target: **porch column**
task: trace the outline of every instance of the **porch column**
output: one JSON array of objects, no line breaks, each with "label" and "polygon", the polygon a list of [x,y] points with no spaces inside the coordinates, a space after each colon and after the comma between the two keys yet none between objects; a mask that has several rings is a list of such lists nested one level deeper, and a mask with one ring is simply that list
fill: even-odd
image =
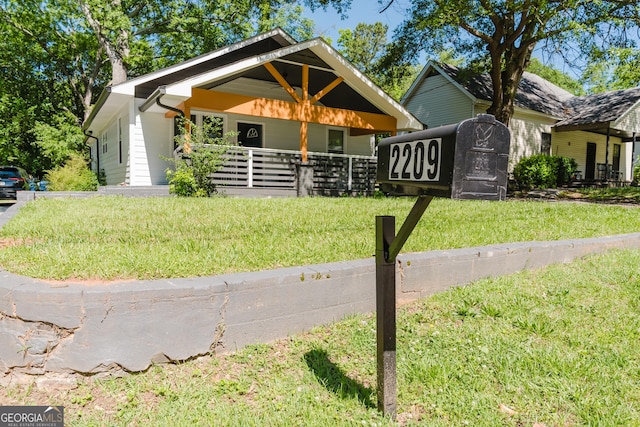
[{"label": "porch column", "polygon": [[302,121],[300,124],[300,152],[301,150],[302,163],[308,163],[308,122]]},{"label": "porch column", "polygon": [[610,135],[610,126],[607,127],[606,141],[605,162],[605,173],[604,178],[606,182],[609,178],[609,165],[608,163],[609,159],[609,155]]}]

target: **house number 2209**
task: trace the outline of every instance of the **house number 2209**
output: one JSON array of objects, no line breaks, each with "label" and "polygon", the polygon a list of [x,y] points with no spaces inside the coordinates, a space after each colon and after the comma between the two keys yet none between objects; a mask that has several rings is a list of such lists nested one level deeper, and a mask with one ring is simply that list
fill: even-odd
[{"label": "house number 2209", "polygon": [[390,145],[390,159],[389,180],[416,181],[438,181],[440,173],[441,147],[441,138],[436,138],[429,140],[422,140],[397,143]]}]

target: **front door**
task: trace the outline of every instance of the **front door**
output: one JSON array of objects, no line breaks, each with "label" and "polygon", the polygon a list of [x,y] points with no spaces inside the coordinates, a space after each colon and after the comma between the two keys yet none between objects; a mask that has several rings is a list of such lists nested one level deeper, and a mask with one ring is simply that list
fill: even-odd
[{"label": "front door", "polygon": [[586,161],[585,172],[585,179],[589,180],[593,180],[595,178],[596,154],[596,149],[597,145],[594,143],[588,142],[587,145]]},{"label": "front door", "polygon": [[259,148],[263,147],[263,126],[260,124],[237,122],[238,138],[239,144],[245,147]]}]

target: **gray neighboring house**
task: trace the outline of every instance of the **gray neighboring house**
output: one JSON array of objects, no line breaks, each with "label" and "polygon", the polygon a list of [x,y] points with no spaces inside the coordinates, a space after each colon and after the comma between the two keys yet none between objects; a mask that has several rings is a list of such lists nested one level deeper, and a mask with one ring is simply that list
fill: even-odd
[{"label": "gray neighboring house", "polygon": [[[635,88],[585,96],[576,96],[534,74],[525,72],[516,95],[514,115],[509,125],[512,135],[510,159],[510,170],[521,158],[540,153],[567,156],[576,160],[579,172],[576,176],[577,180],[592,181],[602,180],[619,181],[632,181],[633,164],[640,152],[637,141],[640,130],[640,88]],[[477,75],[450,65],[428,62],[400,102],[416,117],[429,128],[458,122],[486,112],[491,103],[493,91],[489,74]]]}]

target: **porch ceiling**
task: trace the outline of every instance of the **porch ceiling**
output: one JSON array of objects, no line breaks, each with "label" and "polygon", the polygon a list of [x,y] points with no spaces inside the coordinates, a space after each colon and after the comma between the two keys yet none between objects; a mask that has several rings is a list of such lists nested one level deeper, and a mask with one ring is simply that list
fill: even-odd
[{"label": "porch ceiling", "polygon": [[609,122],[602,123],[595,123],[553,126],[557,132],[582,131],[605,135],[609,132],[610,136],[622,138],[623,142],[631,142],[634,136],[633,132],[623,129],[618,129],[611,127]]},{"label": "porch ceiling", "polygon": [[[317,57],[306,52],[302,52],[298,54],[290,55],[284,60],[277,60],[270,62],[294,89],[302,88],[302,64],[309,64],[309,93],[314,94],[320,91],[336,79],[337,74],[331,70],[329,66]],[[380,114],[385,113],[374,105],[343,81],[334,89],[322,97],[322,104],[328,107]],[[280,88],[280,85],[273,76],[263,65],[236,74],[199,87],[203,89],[212,89],[242,77],[272,84]]]}]

